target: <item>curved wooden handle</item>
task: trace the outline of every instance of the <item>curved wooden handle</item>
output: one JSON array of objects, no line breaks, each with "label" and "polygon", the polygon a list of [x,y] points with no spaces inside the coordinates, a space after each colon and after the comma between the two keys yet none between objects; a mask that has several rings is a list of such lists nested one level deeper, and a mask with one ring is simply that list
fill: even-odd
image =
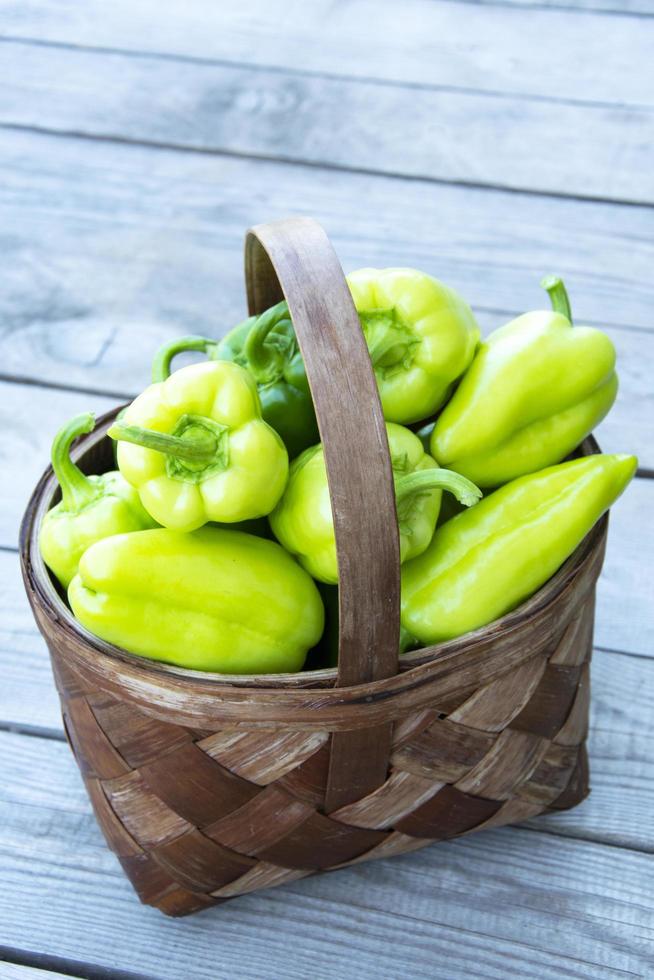
[{"label": "curved wooden handle", "polygon": [[[351,686],[389,677],[398,672],[400,585],[400,559],[393,479],[386,429],[372,366],[359,321],[340,263],[322,227],[310,218],[292,218],[251,228],[245,240],[245,273],[250,314],[260,313],[284,297],[288,304],[309,381],[325,456],[334,521],[339,573],[339,647],[338,686]],[[333,736],[327,807],[333,809],[360,797],[384,781],[387,768],[390,731],[385,728]]]}]

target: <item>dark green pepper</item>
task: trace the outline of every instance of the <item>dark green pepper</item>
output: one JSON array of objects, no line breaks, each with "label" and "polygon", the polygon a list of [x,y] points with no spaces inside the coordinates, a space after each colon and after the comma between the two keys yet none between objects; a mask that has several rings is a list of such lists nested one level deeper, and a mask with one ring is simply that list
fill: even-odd
[{"label": "dark green pepper", "polygon": [[258,316],[250,317],[230,331],[221,342],[198,336],[183,337],[162,347],[153,360],[152,382],[161,382],[169,376],[173,357],[183,351],[201,351],[211,359],[232,361],[246,368],[256,380],[264,420],[276,430],[284,442],[292,459],[319,439],[317,424],[308,382],[286,302],[281,302]]}]

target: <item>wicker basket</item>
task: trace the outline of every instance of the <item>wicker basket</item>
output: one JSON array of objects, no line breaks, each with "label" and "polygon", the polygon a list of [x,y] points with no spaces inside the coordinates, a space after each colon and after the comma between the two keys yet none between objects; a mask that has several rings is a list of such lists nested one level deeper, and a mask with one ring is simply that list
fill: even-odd
[{"label": "wicker basket", "polygon": [[[339,669],[297,674],[235,677],[184,670],[141,659],[97,639],[76,623],[42,564],[37,545],[39,522],[58,496],[51,469],[45,473],[30,500],[20,535],[25,586],[38,624],[48,644],[68,735],[101,828],[142,900],[171,915],[183,915],[242,894],[356,862],[415,850],[430,843],[578,804],[588,793],[586,738],[595,586],[603,559],[607,521],[601,520],[559,572],[532,598],[503,619],[462,638],[398,657],[399,557],[391,467],[378,394],[358,320],[339,263],[322,229],[310,219],[292,219],[255,228],[246,240],[246,276],[250,310],[256,314],[286,296],[309,375],[327,461],[338,548],[340,583]],[[111,448],[105,434],[114,412],[77,446],[76,458],[89,473],[112,467]],[[597,452],[596,444],[588,439],[580,452]]]}]

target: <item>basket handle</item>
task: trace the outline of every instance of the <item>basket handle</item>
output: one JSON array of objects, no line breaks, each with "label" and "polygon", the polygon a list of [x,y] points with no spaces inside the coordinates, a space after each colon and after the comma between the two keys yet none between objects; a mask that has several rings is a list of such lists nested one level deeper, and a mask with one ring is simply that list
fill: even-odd
[{"label": "basket handle", "polygon": [[[247,233],[245,247],[245,275],[250,314],[259,314],[285,297],[306,368],[324,450],[334,522],[339,576],[339,639],[338,686],[349,687],[389,677],[398,673],[400,585],[399,543],[392,470],[385,425],[375,378],[359,319],[337,256],[321,225],[309,218],[292,218],[256,226]],[[379,786],[386,778],[390,745],[390,726],[332,735],[327,801],[328,811],[354,801]]]}]

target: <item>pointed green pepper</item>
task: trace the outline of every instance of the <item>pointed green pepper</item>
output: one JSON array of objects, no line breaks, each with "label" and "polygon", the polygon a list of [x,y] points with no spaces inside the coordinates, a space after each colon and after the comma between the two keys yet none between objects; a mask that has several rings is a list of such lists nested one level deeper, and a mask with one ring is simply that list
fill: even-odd
[{"label": "pointed green pepper", "polygon": [[318,642],[324,626],[324,610],[317,588],[309,576],[277,543],[240,532],[207,527],[189,534],[162,529],[120,535],[95,544],[84,553],[68,592],[71,609],[82,625],[101,638],[138,655],[197,670],[238,674],[300,671],[308,649]]},{"label": "pointed green pepper", "polygon": [[62,500],[45,515],[40,530],[39,543],[42,559],[66,588],[77,571],[79,560],[86,549],[96,541],[115,534],[155,527],[156,523],[141,505],[137,491],[115,470],[96,476],[86,476],[70,458],[71,445],[78,436],[92,432],[95,424],[93,414],[85,413],[73,418],[60,429],[53,442],[51,455],[53,469],[61,489]]},{"label": "pointed green pepper", "polygon": [[482,487],[493,487],[560,461],[570,454],[607,414],[616,397],[618,384],[615,369],[615,351],[611,340],[599,330],[588,327],[573,327],[567,294],[561,280],[551,276],[541,283],[550,294],[553,310],[527,313],[493,332],[483,342],[454,395],[437,420],[431,436],[430,450],[439,464],[458,471]]},{"label": "pointed green pepper", "polygon": [[402,568],[402,626],[425,644],[451,639],[490,623],[510,611],[541,587],[573,552],[600,517],[622,493],[636,471],[637,459],[627,455],[594,455],[566,462],[512,481],[483,499],[477,506],[456,516],[437,529],[427,550]]},{"label": "pointed green pepper", "polygon": [[[277,507],[269,516],[270,525],[278,539],[317,580],[334,585],[338,580],[336,548],[331,504],[322,443],[307,450],[291,464],[287,488]],[[482,493],[469,481],[458,474],[438,468],[432,458],[425,453],[418,437],[408,429],[395,423],[386,424],[395,482],[396,503],[400,537],[400,560],[404,561],[421,553],[429,544],[437,521],[443,489],[448,490],[467,506],[475,504]]]}]

